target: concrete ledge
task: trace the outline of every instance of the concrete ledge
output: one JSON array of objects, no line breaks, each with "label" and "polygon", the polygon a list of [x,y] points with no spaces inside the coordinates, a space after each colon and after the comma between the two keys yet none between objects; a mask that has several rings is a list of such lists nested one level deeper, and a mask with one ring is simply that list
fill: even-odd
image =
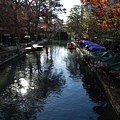
[{"label": "concrete ledge", "polygon": [[[23,54],[26,53],[25,47],[21,47],[17,48],[16,46],[13,47],[12,45],[11,48],[10,46],[8,50],[10,51],[8,51],[2,52],[0,55],[1,58],[3,56],[4,58],[4,55],[8,55],[10,57],[7,57],[2,60],[0,58],[0,66],[4,65],[5,64],[11,60],[17,57],[18,57]],[[41,40],[43,41],[36,42],[36,44],[44,44],[48,42],[48,40],[46,39]],[[13,52],[15,51],[15,49],[16,51],[18,48],[19,52],[18,54]],[[35,43],[34,41],[33,41],[28,44],[32,44],[31,45]],[[10,56],[9,55],[9,54],[14,54]]]}]

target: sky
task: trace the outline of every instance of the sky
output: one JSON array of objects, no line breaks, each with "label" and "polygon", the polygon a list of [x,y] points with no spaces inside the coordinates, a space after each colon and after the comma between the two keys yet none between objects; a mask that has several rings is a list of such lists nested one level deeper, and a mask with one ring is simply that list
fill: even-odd
[{"label": "sky", "polygon": [[63,15],[61,15],[61,17],[65,22],[67,19],[68,14],[69,15],[71,7],[72,9],[74,5],[80,5],[80,3],[81,5],[80,0],[61,0],[61,2],[60,3],[64,6],[62,7],[66,8],[66,11],[67,13]]}]

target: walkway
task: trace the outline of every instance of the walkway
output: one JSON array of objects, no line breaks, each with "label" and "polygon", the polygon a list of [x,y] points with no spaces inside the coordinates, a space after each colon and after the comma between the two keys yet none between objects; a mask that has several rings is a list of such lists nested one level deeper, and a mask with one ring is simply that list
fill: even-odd
[{"label": "walkway", "polygon": [[[17,46],[11,46],[5,47],[5,51],[1,52],[0,53],[0,66],[3,65],[9,61],[25,53],[26,53],[26,52],[25,48],[27,43],[23,43]],[[41,44],[42,45],[46,43],[47,42],[49,41],[45,39],[41,40],[43,41],[33,42],[35,41],[29,42],[30,45],[35,44]]]}]

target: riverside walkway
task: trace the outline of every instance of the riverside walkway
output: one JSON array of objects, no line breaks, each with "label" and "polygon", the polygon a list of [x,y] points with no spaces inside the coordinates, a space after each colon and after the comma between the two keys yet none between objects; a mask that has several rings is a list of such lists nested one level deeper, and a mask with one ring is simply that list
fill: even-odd
[{"label": "riverside walkway", "polygon": [[[96,69],[94,66],[94,64],[89,61],[86,61],[89,66],[93,72],[97,75],[99,82],[100,80],[101,85],[103,88],[111,104],[118,115],[120,118],[120,82],[119,80],[119,85],[118,87],[118,83],[115,82],[114,79],[115,78],[110,78],[108,74],[102,73],[99,71],[99,68]],[[91,56],[91,53],[86,49],[82,48],[79,46],[78,48],[77,46],[77,50],[81,55],[85,56],[83,55]],[[111,84],[108,82],[112,81]]]},{"label": "riverside walkway", "polygon": [[27,43],[23,43],[17,46],[10,46],[4,47],[4,51],[0,52],[0,66],[4,65],[4,64],[13,59],[20,56],[21,55],[25,53],[26,53],[26,52],[25,48],[28,43],[30,45],[35,44],[41,44],[42,45],[46,43],[47,42],[49,41],[45,39],[44,39],[41,41],[36,42],[34,41]]}]

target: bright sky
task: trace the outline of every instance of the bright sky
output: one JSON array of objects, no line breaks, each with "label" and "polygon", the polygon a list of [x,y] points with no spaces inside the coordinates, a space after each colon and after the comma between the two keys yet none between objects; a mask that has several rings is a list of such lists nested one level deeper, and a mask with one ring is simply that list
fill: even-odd
[{"label": "bright sky", "polygon": [[67,13],[61,16],[64,21],[68,20],[67,19],[67,15],[68,17],[71,7],[72,9],[74,5],[81,5],[81,4],[80,0],[61,0],[61,2],[60,3],[64,6],[62,7],[66,8],[66,11]]}]

